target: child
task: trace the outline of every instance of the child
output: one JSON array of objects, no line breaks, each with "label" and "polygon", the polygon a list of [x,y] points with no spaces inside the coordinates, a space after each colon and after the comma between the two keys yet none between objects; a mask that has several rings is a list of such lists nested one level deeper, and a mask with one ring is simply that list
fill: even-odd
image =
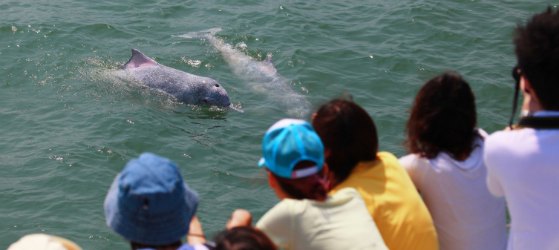
[{"label": "child", "polygon": [[359,194],[355,189],[349,188],[343,189],[334,195],[328,195],[328,188],[324,173],[324,148],[320,139],[309,123],[301,120],[283,119],[271,126],[264,136],[262,144],[263,158],[259,161],[259,166],[263,166],[267,171],[270,186],[282,201],[268,211],[257,223],[256,227],[264,232],[282,249],[304,249],[308,250],[319,249],[387,249]]}]

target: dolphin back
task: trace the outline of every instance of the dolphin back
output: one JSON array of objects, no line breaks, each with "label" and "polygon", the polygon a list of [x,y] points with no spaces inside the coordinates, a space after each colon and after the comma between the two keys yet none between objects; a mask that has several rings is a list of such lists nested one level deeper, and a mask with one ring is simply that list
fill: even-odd
[{"label": "dolphin back", "polygon": [[124,69],[137,68],[142,66],[143,64],[144,66],[151,65],[157,65],[158,63],[154,60],[143,54],[143,53],[136,49],[131,49],[132,55],[128,62],[123,65],[122,68]]}]

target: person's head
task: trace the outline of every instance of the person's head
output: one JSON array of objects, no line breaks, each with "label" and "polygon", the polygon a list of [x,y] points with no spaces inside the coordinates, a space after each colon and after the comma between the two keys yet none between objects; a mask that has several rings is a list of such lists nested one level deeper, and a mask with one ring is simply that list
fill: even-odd
[{"label": "person's head", "polygon": [[335,176],[336,181],[340,182],[346,179],[350,174],[359,161],[371,161],[376,159],[378,148],[378,139],[376,127],[372,119],[366,111],[358,105],[351,101],[340,99],[335,99],[319,107],[317,112],[313,115],[312,124],[324,144],[326,152],[326,161],[328,168]]},{"label": "person's head", "polygon": [[81,248],[75,243],[67,239],[56,236],[45,234],[29,234],[21,238],[17,241],[10,245],[7,250],[55,250],[81,250]]},{"label": "person's head", "polygon": [[262,150],[263,156],[258,165],[263,166],[268,170],[271,187],[274,189],[280,198],[284,198],[324,200],[327,195],[327,185],[322,173],[324,162],[324,148],[322,142],[309,123],[302,120],[290,119],[282,119],[270,127],[265,134],[262,143]]},{"label": "person's head", "polygon": [[235,227],[231,229],[223,231],[216,236],[214,240],[215,244],[214,250],[273,250],[277,249],[273,242],[261,231],[251,226],[242,226],[240,227]]},{"label": "person's head", "polygon": [[524,25],[520,25],[516,28],[514,41],[515,45],[515,50],[520,76],[527,80],[535,93],[533,93],[543,109],[550,110],[559,110],[559,69],[559,12],[549,7],[546,11],[535,15]]},{"label": "person's head", "polygon": [[131,243],[133,249],[141,247],[161,248],[172,246],[180,246],[181,240],[188,233],[190,222],[195,213],[198,203],[198,197],[185,183],[176,165],[170,160],[151,153],[143,153],[138,158],[130,160],[114,180],[105,199],[104,208],[107,225],[112,229]]},{"label": "person's head", "polygon": [[441,150],[448,153],[455,159],[462,160],[468,157],[473,148],[473,143],[477,134],[474,130],[477,121],[476,116],[476,109],[474,96],[467,82],[458,74],[451,72],[446,72],[429,80],[424,84],[416,95],[406,127],[407,136],[405,144],[408,151],[429,158],[435,158]]}]

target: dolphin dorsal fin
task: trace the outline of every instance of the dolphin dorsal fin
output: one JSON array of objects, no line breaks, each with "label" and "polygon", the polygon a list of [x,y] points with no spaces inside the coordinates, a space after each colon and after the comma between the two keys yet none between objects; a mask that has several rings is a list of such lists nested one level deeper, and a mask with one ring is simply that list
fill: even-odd
[{"label": "dolphin dorsal fin", "polygon": [[132,55],[128,62],[123,66],[124,69],[137,68],[143,66],[153,65],[157,65],[156,61],[148,57],[141,52],[136,49],[132,49]]}]

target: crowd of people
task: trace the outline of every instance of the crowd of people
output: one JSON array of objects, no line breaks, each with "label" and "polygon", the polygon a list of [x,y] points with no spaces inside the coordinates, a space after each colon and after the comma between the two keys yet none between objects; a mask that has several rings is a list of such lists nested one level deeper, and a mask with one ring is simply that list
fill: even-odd
[{"label": "crowd of people", "polygon": [[[151,153],[143,153],[138,158],[130,160],[114,180],[106,197],[104,207],[107,225],[129,242],[131,249],[179,250],[196,249],[391,249],[395,250],[416,249],[559,249],[559,200],[554,199],[553,192],[559,188],[559,13],[549,8],[516,28],[514,40],[517,65],[513,70],[517,93],[522,92],[521,119],[517,124],[489,135],[477,126],[475,97],[467,82],[458,73],[446,72],[427,81],[416,94],[406,126],[405,148],[409,154],[398,158],[391,153],[379,151],[379,142],[374,120],[362,107],[350,100],[335,99],[321,106],[310,118],[310,122],[296,119],[280,119],[265,132],[262,142],[262,158],[257,164],[266,171],[269,185],[280,201],[253,225],[251,212],[244,209],[234,210],[225,228],[213,240],[207,240],[196,214],[199,196],[184,182],[175,162]],[[81,249],[77,245],[66,239],[50,235],[36,234],[25,236],[10,246],[9,250],[36,249]],[[511,224],[507,226],[507,209]],[[516,109],[516,96],[513,111],[514,118]]]}]

